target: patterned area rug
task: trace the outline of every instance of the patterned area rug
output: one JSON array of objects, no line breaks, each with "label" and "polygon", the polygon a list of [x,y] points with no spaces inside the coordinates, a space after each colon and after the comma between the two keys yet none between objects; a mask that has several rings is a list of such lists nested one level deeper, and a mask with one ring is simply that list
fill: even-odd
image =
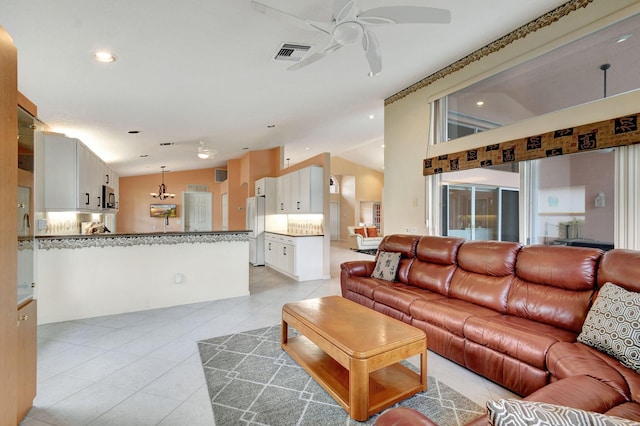
[{"label": "patterned area rug", "polygon": [[[279,325],[210,339],[198,342],[199,349],[216,423],[220,426],[235,425],[373,425],[376,416],[371,417],[367,422],[359,422],[350,418],[344,409],[327,394],[280,346],[281,327]],[[428,376],[428,391],[417,394],[398,404],[416,409],[425,414],[441,426],[461,426],[485,413],[482,407],[433,378]],[[290,336],[297,332],[289,327]]]},{"label": "patterned area rug", "polygon": [[365,249],[361,250],[354,250],[360,253],[366,254],[374,256],[377,254],[377,249]]}]

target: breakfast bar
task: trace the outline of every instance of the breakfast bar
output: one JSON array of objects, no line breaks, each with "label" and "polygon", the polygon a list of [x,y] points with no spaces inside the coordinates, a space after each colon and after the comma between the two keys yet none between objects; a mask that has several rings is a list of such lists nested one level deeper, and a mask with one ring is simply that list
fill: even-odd
[{"label": "breakfast bar", "polygon": [[247,231],[217,231],[219,232],[71,235],[36,237],[36,295],[38,302],[40,324],[145,310],[249,295],[249,244]]}]

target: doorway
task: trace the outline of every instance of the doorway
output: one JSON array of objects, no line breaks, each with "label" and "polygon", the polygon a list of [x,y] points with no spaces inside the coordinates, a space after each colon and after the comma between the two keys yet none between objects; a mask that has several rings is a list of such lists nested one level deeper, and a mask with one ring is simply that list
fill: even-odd
[{"label": "doorway", "polygon": [[212,194],[209,192],[182,192],[183,218],[183,224],[182,228],[183,232],[193,232],[212,231]]},{"label": "doorway", "polygon": [[331,201],[330,204],[329,225],[330,235],[330,240],[333,241],[340,240],[340,207],[339,202],[335,201]]}]

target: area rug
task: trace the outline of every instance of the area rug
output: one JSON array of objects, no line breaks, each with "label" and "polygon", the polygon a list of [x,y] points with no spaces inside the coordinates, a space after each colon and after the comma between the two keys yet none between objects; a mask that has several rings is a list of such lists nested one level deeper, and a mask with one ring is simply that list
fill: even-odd
[{"label": "area rug", "polygon": [[[364,422],[352,420],[343,408],[336,402],[280,347],[281,329],[280,325],[213,338],[198,342],[200,353],[216,424],[220,426],[235,425],[373,425],[376,415]],[[425,414],[441,426],[455,426],[462,425],[484,414],[486,410],[432,377],[428,377],[428,391],[417,394],[398,404],[416,409]],[[290,336],[297,332],[289,327]]]},{"label": "area rug", "polygon": [[360,253],[366,254],[374,256],[377,254],[377,249],[363,249],[359,250],[354,250]]}]

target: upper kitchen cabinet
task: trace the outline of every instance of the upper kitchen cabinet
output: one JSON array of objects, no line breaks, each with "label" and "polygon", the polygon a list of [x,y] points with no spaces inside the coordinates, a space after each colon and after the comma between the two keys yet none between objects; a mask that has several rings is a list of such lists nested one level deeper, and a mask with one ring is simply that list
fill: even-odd
[{"label": "upper kitchen cabinet", "polygon": [[269,215],[278,213],[276,205],[277,178],[269,177],[265,177],[255,181],[255,196],[259,197],[260,196],[265,197],[265,214]]},{"label": "upper kitchen cabinet", "polygon": [[278,188],[282,193],[279,206],[281,208],[281,212],[291,214],[323,214],[323,167],[311,166],[287,174],[280,177],[282,184]]},{"label": "upper kitchen cabinet", "polygon": [[55,133],[44,133],[42,140],[42,146],[44,175],[44,206],[46,211],[65,211],[102,212],[102,186],[106,178],[103,174],[105,163],[78,139],[69,138],[64,135]]}]

